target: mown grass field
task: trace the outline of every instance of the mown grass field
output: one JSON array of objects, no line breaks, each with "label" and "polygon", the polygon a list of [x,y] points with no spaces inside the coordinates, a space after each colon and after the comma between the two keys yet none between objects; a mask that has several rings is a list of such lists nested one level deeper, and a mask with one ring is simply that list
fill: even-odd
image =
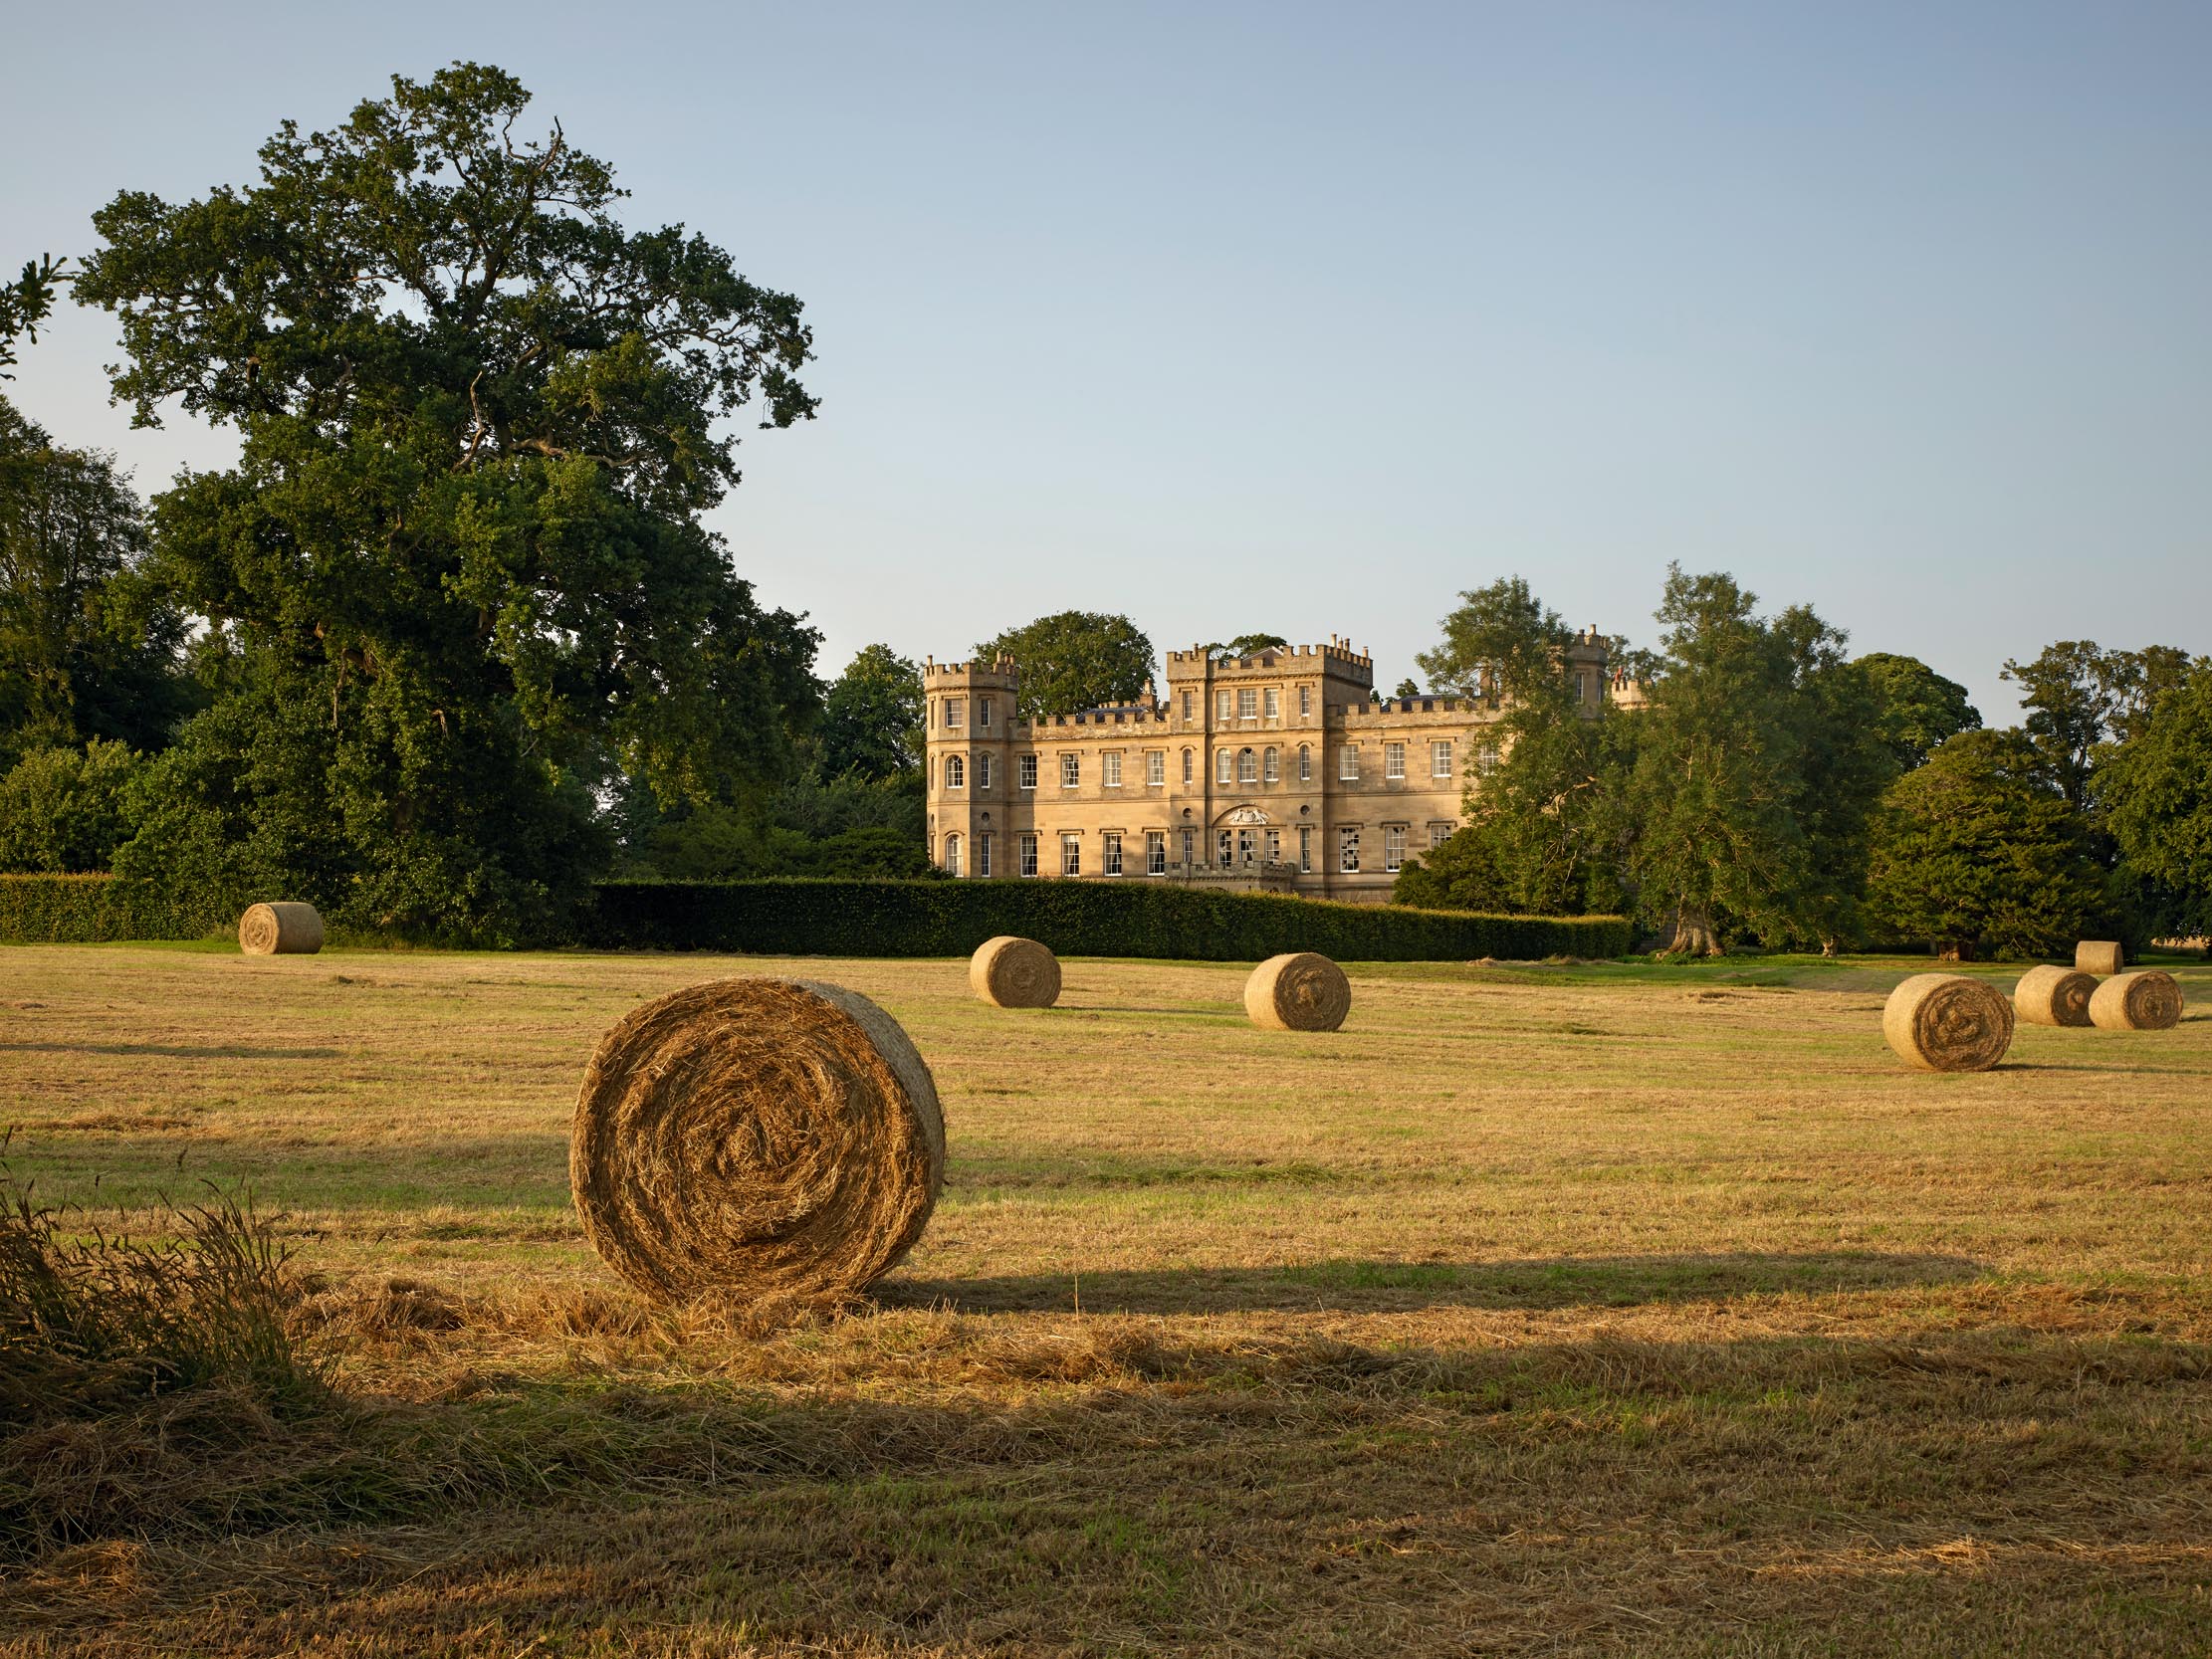
[{"label": "mown grass field", "polygon": [[[158,1518],[0,1567],[0,1650],[12,1653],[1081,1653],[2200,1654],[2212,1635],[2212,969],[2175,963],[2192,1005],[2179,1030],[2131,1036],[2024,1027],[2004,1068],[1968,1078],[1907,1073],[1880,1041],[1881,997],[1918,962],[1740,959],[1694,967],[1353,965],[1354,1013],[1335,1036],[1257,1032],[1241,1017],[1237,966],[1070,961],[1060,1008],[1008,1014],[972,1000],[963,963],[353,952],[262,960],[185,947],[0,949],[0,1105],[13,1169],[109,1226],[159,1226],[155,1197],[245,1184],[316,1283],[301,1323],[347,1401],[337,1417],[218,1431],[185,1413],[162,1431],[213,1447],[164,1488],[160,1449],[131,1451]],[[935,1070],[951,1132],[948,1189],[921,1246],[867,1308],[780,1323],[644,1309],[589,1254],[566,1196],[566,1116],[600,1031],[639,1000],[708,976],[795,971],[855,986],[900,1017]],[[95,1435],[57,1449],[73,1471],[130,1461]]]}]

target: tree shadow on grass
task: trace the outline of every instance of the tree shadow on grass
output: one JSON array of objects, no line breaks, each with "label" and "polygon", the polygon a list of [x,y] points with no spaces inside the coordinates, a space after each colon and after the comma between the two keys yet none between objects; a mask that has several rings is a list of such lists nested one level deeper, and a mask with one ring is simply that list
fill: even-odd
[{"label": "tree shadow on grass", "polygon": [[949,1280],[897,1276],[876,1286],[876,1299],[887,1306],[939,1306],[967,1314],[1071,1309],[1098,1313],[1394,1312],[1446,1307],[1533,1310],[1687,1303],[1787,1293],[1824,1294],[1934,1287],[1972,1282],[1988,1275],[1986,1265],[1958,1256],[1838,1251],[1810,1253],[1736,1253],[1511,1260],[1479,1263],[1404,1262],[1338,1259],[1262,1268],[1178,1268]]},{"label": "tree shadow on grass", "polygon": [[333,1059],[341,1056],[334,1048],[272,1048],[243,1045],[199,1046],[162,1044],[22,1042],[0,1043],[0,1051],[205,1059]]}]

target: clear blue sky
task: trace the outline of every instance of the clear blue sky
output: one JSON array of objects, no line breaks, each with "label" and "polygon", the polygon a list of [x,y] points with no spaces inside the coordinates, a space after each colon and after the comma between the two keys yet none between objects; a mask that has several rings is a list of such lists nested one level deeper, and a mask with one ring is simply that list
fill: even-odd
[{"label": "clear blue sky", "polygon": [[[87,249],[90,212],[122,186],[180,197],[250,175],[255,149],[284,115],[328,125],[387,80],[467,57],[505,66],[634,192],[633,223],[680,219],[734,251],[748,275],[802,296],[817,333],[819,420],[746,441],[747,482],[718,516],[742,573],[824,629],[826,669],[871,639],[949,658],[1002,626],[1068,605],[1130,612],[1163,649],[1257,629],[1371,645],[1386,685],[1411,670],[1457,590],[1517,571],[1569,617],[1646,641],[1665,563],[1731,570],[1773,605],[1808,600],[1866,649],[1910,652],[1964,683],[2000,724],[2016,712],[1997,667],[2061,637],[2212,648],[2212,6],[2100,3],[1362,5],[282,6],[211,3],[18,9],[0,82],[0,260]],[[9,395],[67,440],[114,448],[148,491],[228,446],[185,421],[140,434],[105,402],[108,318],[76,311],[31,350]]]}]

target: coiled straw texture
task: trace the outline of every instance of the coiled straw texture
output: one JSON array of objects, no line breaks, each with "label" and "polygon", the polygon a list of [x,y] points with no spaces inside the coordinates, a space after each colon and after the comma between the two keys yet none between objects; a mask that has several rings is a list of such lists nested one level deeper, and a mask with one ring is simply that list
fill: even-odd
[{"label": "coiled straw texture", "polygon": [[1244,1004],[1251,1022],[1263,1028],[1299,1031],[1335,1031],[1348,1015],[1351,997],[1348,979],[1330,958],[1310,951],[1276,955],[1260,963],[1248,978],[1244,990]]},{"label": "coiled straw texture", "polygon": [[1884,1009],[1882,1029],[1889,1046],[1912,1066],[1942,1072],[1982,1071],[1995,1067],[2008,1049],[2014,1033],[2015,1017],[2012,1002],[1984,980],[1964,975],[1925,973],[1908,977],[1891,992]]},{"label": "coiled straw texture", "polygon": [[588,1240],[611,1268],[654,1300],[681,1303],[712,1293],[738,1304],[854,1296],[896,1264],[920,1236],[942,1185],[946,1136],[931,1072],[898,1023],[870,1000],[842,987],[805,980],[761,977],[712,981],[680,990],[635,1010],[608,1031],[587,1068],[572,1124],[570,1183]]},{"label": "coiled straw texture", "polygon": [[1039,1008],[1053,1006],[1061,990],[1061,969],[1053,952],[1039,941],[1019,936],[999,935],[986,941],[971,958],[970,975],[973,990],[980,999],[1002,1008]]},{"label": "coiled straw texture", "polygon": [[239,941],[242,952],[249,954],[318,953],[324,944],[324,925],[318,912],[309,904],[292,902],[256,903],[244,912],[239,923]]},{"label": "coiled straw texture", "polygon": [[2075,964],[2077,971],[2102,977],[2118,974],[2123,968],[2124,956],[2121,944],[2116,941],[2078,941]]},{"label": "coiled straw texture", "polygon": [[2091,1025],[2090,1002],[2098,987],[2098,980],[2089,973],[2053,965],[2042,965],[2029,969],[2017,983],[2013,998],[2016,1016],[2020,1021],[2049,1026],[2084,1027]]},{"label": "coiled straw texture", "polygon": [[2101,1029],[2111,1031],[2163,1030],[2173,1028],[2180,1020],[2184,1000],[2180,987],[2170,974],[2160,970],[2145,970],[2116,975],[2099,984],[2090,1003],[2091,1021]]}]

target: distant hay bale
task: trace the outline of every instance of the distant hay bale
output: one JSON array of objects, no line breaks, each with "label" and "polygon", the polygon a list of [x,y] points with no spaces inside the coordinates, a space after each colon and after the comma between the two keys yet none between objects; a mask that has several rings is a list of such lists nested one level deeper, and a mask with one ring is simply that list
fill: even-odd
[{"label": "distant hay bale", "polygon": [[239,926],[240,948],[246,954],[317,953],[324,946],[324,926],[320,915],[310,904],[290,902],[255,903],[243,913]]},{"label": "distant hay bale", "polygon": [[2121,973],[2124,963],[2124,955],[2121,944],[2116,941],[2078,941],[2075,962],[2076,971],[2105,977]]},{"label": "distant hay bale", "polygon": [[2119,974],[2099,984],[2090,1003],[2091,1020],[2098,1028],[2110,1031],[2161,1030],[2173,1028],[2179,1021],[2183,1006],[2182,990],[2170,974],[2158,969]]},{"label": "distant hay bale", "polygon": [[684,1302],[711,1293],[739,1303],[815,1300],[856,1295],[898,1262],[921,1234],[942,1185],[946,1134],[931,1072],[897,1022],[867,998],[837,986],[805,980],[759,977],[712,981],[680,990],[634,1010],[606,1033],[586,1070],[572,1123],[570,1184],[589,1242],[610,1267],[655,1301]]},{"label": "distant hay bale", "polygon": [[1882,1024],[1884,1038],[1900,1058],[1921,1069],[1943,1072],[1980,1071],[1996,1066],[2007,1050],[2014,1034],[2015,1015],[2012,1002],[1984,980],[1964,975],[1925,973],[1906,978],[1891,992],[1884,1009]]},{"label": "distant hay bale", "polygon": [[1260,963],[1248,978],[1243,993],[1246,1011],[1253,1024],[1269,1029],[1302,1031],[1335,1031],[1348,1015],[1351,997],[1348,980],[1342,970],[1328,957],[1312,952],[1278,954]]},{"label": "distant hay bale", "polygon": [[1055,954],[1042,943],[1025,937],[1002,935],[990,939],[973,954],[970,967],[971,985],[977,997],[1001,1008],[1040,1008],[1053,1006],[1061,990],[1061,971]]},{"label": "distant hay bale", "polygon": [[2017,1019],[2046,1026],[2086,1027],[2092,1024],[2089,1001],[2098,989],[2098,980],[2089,973],[2054,965],[2042,965],[2029,969],[2020,979],[2012,996]]}]

